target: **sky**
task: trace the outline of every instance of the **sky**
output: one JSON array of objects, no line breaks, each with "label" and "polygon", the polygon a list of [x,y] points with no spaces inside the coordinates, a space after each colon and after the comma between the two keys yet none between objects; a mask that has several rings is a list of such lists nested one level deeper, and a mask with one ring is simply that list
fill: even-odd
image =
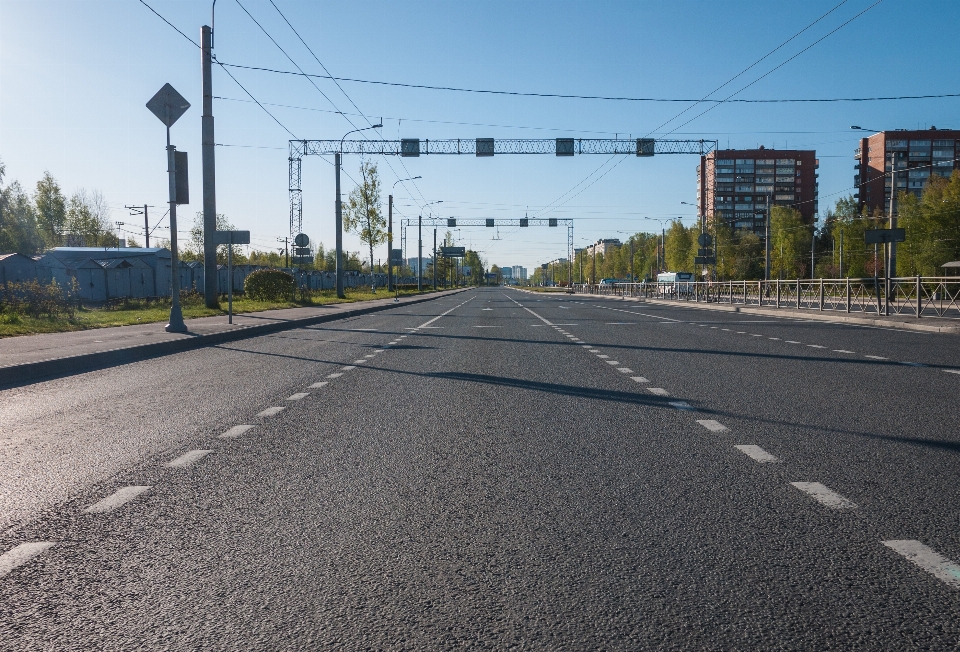
[{"label": "sky", "polygon": [[[213,69],[218,209],[237,228],[251,230],[254,249],[273,250],[289,231],[288,146],[289,139],[339,139],[352,128],[383,123],[369,138],[657,138],[718,140],[721,148],[815,149],[820,160],[820,212],[852,191],[858,125],[873,130],[904,128],[960,128],[960,98],[859,102],[694,104],[697,99],[824,99],[960,93],[953,79],[960,52],[960,2],[949,0],[833,0],[479,1],[334,2],[321,0],[257,0],[217,0],[214,52],[220,63],[294,71],[323,74],[358,80],[531,93],[691,100],[686,102],[648,102],[484,94],[315,79],[239,68]],[[164,127],[144,106],[163,83],[170,83],[193,105],[172,129],[172,143],[190,155],[190,204],[179,208],[178,230],[185,233],[202,207],[200,50],[137,0],[0,0],[0,153],[8,178],[31,190],[47,169],[67,192],[101,190],[125,230],[142,229],[142,218],[129,217],[125,205],[149,204],[153,223],[166,212],[167,189]],[[471,156],[371,157],[381,173],[384,212],[391,189],[395,198],[394,224],[419,215],[459,219],[538,217],[573,218],[575,246],[643,231],[658,231],[665,219],[695,220],[696,181],[697,156],[502,156],[484,159]],[[567,254],[565,228],[460,227],[453,236],[492,264],[533,266]],[[333,160],[313,156],[303,159],[303,229],[315,243],[334,244],[334,188]],[[157,12],[197,43],[201,26],[210,23],[211,3],[205,0],[144,0]],[[342,180],[344,198],[359,178],[360,156],[346,155]],[[366,251],[355,234],[345,235],[346,250]],[[416,255],[416,226],[408,234],[407,256]],[[432,245],[432,229],[424,229],[425,250]],[[310,47],[302,45],[280,11]],[[166,219],[154,234],[165,238]]]}]

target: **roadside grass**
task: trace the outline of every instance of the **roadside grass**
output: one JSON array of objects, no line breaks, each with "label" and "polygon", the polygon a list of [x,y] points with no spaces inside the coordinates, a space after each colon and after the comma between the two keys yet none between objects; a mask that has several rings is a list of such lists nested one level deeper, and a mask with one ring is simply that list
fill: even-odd
[{"label": "roadside grass", "polygon": [[[81,307],[76,310],[72,318],[67,316],[53,317],[34,317],[8,312],[0,313],[0,338],[23,335],[74,331],[148,323],[164,322],[169,318],[170,304],[169,299],[153,300],[130,300],[99,307]],[[233,308],[234,314],[342,303],[348,303],[389,298],[396,295],[381,287],[375,294],[366,288],[345,288],[346,299],[338,299],[335,290],[312,291],[301,298],[299,292],[297,300],[283,301],[259,301],[245,298],[241,295],[234,295]],[[220,309],[210,309],[205,306],[201,295],[186,292],[180,301],[184,319],[223,315],[227,314],[227,297],[222,295]],[[414,289],[402,289],[399,296],[409,296],[432,292],[425,290],[420,294]]]}]

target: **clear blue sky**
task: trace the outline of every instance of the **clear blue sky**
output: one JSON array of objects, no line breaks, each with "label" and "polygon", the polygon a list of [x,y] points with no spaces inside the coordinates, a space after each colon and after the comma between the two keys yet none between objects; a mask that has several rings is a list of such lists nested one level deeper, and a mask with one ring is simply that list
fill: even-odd
[{"label": "clear blue sky", "polygon": [[[769,0],[590,2],[345,2],[274,0],[333,75],[371,80],[529,92],[669,98],[701,98],[837,4],[840,0]],[[168,81],[194,105],[173,129],[174,144],[191,154],[191,205],[180,208],[185,230],[200,206],[200,60],[198,50],[136,0],[0,0],[0,154],[9,176],[30,189],[48,169],[69,193],[78,188],[100,189],[114,208],[113,220],[125,220],[124,204],[153,204],[161,215],[166,201],[164,130],[143,104]],[[876,129],[960,126],[960,98],[882,102],[803,104],[724,104],[680,128],[701,106],[656,131],[689,104],[494,96],[343,83],[349,101],[329,79],[316,82],[340,111],[355,112],[350,100],[375,121],[383,116],[383,137],[458,138],[658,136],[679,127],[670,137],[718,139],[723,147],[815,148],[819,154],[821,212],[853,185],[854,123]],[[744,99],[853,97],[957,93],[955,66],[960,57],[960,3],[955,0],[887,0],[737,96]],[[426,201],[443,200],[433,214],[468,218],[534,216],[597,171],[607,157],[500,156],[489,159],[438,157],[378,160],[386,190],[400,177],[422,175],[422,181],[396,186],[397,211],[412,218]],[[287,133],[253,103],[223,71],[214,69],[214,94],[231,100],[215,100],[216,142],[249,147],[217,147],[218,208],[238,227],[252,230],[255,246],[271,248],[288,230]],[[576,244],[660,227],[643,217],[695,219],[695,211],[679,202],[695,202],[695,155],[646,158],[624,157],[598,181],[561,201],[549,216],[574,218]],[[339,138],[352,127],[304,78],[235,69],[233,74],[260,102],[313,109],[266,107],[299,138]],[[532,266],[565,253],[565,230],[541,228],[524,231],[480,228],[460,229],[457,236],[494,264]],[[224,62],[291,70],[295,68],[233,0],[218,0],[215,53]],[[333,244],[333,166],[315,157],[304,160],[304,230],[316,240]],[[849,0],[839,9],[713,97],[721,98],[760,77],[876,1]],[[267,0],[240,0],[307,73],[323,72]],[[146,0],[194,40],[210,15],[210,2],[197,0]],[[345,170],[356,178],[359,158],[346,158]],[[346,237],[347,249],[361,250],[357,237]],[[354,185],[344,176],[344,193]]]}]

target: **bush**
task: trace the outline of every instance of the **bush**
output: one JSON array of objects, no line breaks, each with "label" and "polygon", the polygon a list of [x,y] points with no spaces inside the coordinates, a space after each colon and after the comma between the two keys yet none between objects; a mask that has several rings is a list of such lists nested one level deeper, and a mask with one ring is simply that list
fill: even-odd
[{"label": "bush", "polygon": [[66,291],[54,280],[46,286],[35,280],[18,283],[9,283],[0,288],[0,313],[9,316],[16,315],[20,316],[58,318],[64,317],[73,318],[76,306],[73,298],[77,291],[75,278],[71,288]]},{"label": "bush", "polygon": [[247,276],[244,285],[244,291],[246,296],[252,299],[259,300],[274,301],[293,298],[295,289],[295,280],[291,274],[278,270],[258,270]]}]

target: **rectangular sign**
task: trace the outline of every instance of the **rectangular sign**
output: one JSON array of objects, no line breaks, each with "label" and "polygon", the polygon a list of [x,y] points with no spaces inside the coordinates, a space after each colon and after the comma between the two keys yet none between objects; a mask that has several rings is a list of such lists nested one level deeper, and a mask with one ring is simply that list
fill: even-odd
[{"label": "rectangular sign", "polygon": [[441,255],[447,257],[461,257],[465,256],[465,247],[441,247],[440,250]]},{"label": "rectangular sign", "polygon": [[420,143],[419,139],[401,139],[401,157],[420,157]]},{"label": "rectangular sign", "polygon": [[695,259],[695,265],[711,265],[716,264],[716,257],[712,256],[706,257],[701,256],[697,256]]},{"label": "rectangular sign", "polygon": [[878,229],[866,230],[864,236],[866,244],[882,244],[892,242],[905,242],[905,230],[902,228],[895,229]]},{"label": "rectangular sign", "polygon": [[217,245],[230,244],[236,245],[241,244],[250,244],[250,231],[246,230],[237,230],[233,231],[215,231],[215,240]]},{"label": "rectangular sign", "polygon": [[397,266],[403,266],[403,258],[402,249],[391,249],[391,260],[390,264]]}]

